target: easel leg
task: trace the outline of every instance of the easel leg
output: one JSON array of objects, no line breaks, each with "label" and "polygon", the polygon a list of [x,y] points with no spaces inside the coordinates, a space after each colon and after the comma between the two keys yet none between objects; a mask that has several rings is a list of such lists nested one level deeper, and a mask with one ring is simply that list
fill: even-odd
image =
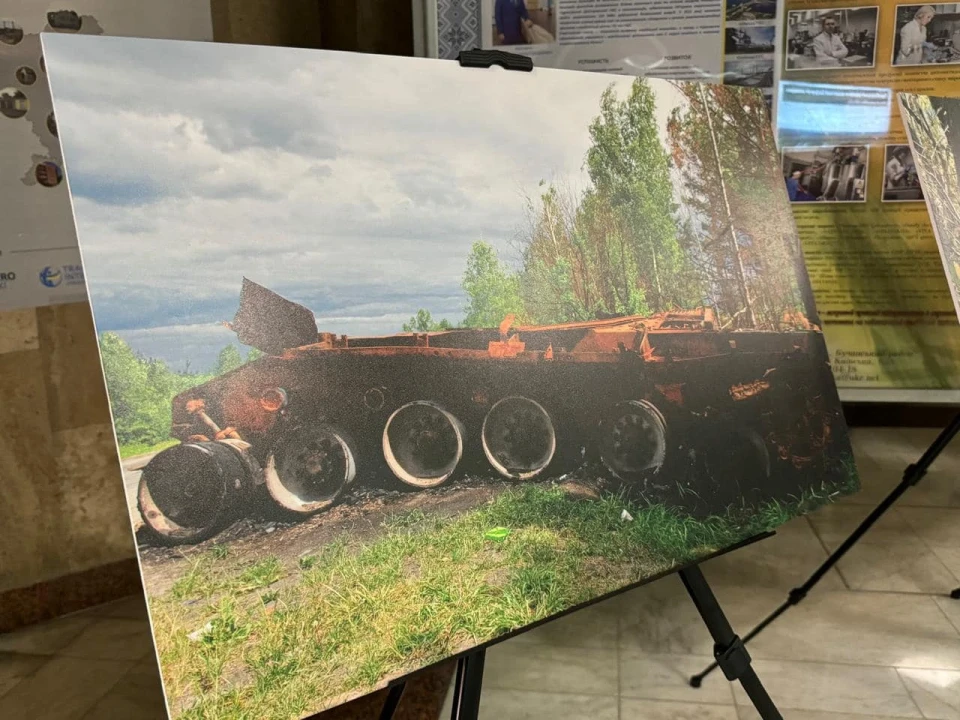
[{"label": "easel leg", "polygon": [[481,689],[485,657],[485,650],[480,650],[459,658],[457,668],[451,716],[451,720],[478,720],[479,714]]},{"label": "easel leg", "polygon": [[400,701],[405,688],[405,682],[401,682],[389,687],[388,694],[380,715],[380,720],[392,720]]},{"label": "easel leg", "polygon": [[[746,644],[791,607],[799,604],[822,578],[890,508],[907,490],[917,484],[925,475],[935,460],[960,431],[960,414],[958,414],[938,436],[916,463],[910,465],[905,469],[901,482],[880,502],[851,534],[813,573],[803,585],[790,591],[787,599],[764,619],[742,639]],[[705,677],[718,667],[718,663],[714,662],[698,674],[691,677],[690,684],[694,687],[699,687]],[[951,598],[960,599],[960,587],[949,594]]]},{"label": "easel leg", "polygon": [[735,634],[701,571],[698,566],[679,571],[679,575],[713,638],[714,642],[714,655],[728,680],[739,680],[763,720],[782,720],[782,717],[751,665],[751,659],[739,637]]}]

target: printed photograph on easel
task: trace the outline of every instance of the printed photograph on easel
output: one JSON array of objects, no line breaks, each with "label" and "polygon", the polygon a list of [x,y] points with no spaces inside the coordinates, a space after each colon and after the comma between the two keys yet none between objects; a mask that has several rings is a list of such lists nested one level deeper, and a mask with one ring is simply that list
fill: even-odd
[{"label": "printed photograph on easel", "polygon": [[960,216],[960,186],[957,157],[960,150],[960,137],[957,127],[960,122],[960,99],[903,93],[899,93],[898,98],[910,145],[905,147],[925,192],[919,197],[926,201],[941,257],[946,277],[958,316],[960,317]]},{"label": "printed photograph on easel", "polygon": [[280,48],[54,36],[45,45],[65,163],[147,596],[170,712],[174,718],[298,718],[335,706],[421,668],[722,551],[857,489],[856,471],[797,239],[763,94],[757,89],[537,69],[532,74],[460,68],[456,63]]}]

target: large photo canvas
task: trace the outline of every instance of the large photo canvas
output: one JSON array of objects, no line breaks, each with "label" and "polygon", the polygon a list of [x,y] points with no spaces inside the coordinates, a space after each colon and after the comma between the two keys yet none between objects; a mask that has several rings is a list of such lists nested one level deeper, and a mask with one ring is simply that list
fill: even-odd
[{"label": "large photo canvas", "polygon": [[763,97],[758,90],[545,70],[524,73],[460,68],[457,63],[261,47],[107,38],[49,37],[44,43],[74,211],[167,701],[175,718],[298,718],[334,706],[407,674],[727,549],[858,488],[851,451],[801,255]]},{"label": "large photo canvas", "polygon": [[924,195],[936,238],[947,281],[958,317],[960,317],[960,225],[960,186],[957,157],[960,152],[960,99],[905,93],[899,93],[898,98],[910,144],[907,148],[916,167],[916,174],[925,191]]}]

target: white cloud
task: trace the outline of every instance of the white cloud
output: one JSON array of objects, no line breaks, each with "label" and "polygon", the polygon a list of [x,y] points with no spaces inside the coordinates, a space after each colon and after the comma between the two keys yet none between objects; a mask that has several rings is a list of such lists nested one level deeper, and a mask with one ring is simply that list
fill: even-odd
[{"label": "white cloud", "polygon": [[[273,48],[55,35],[44,42],[88,282],[100,329],[138,330],[227,320],[235,309],[242,275],[253,278],[308,306],[340,332],[360,333],[393,329],[422,306],[437,316],[462,310],[459,284],[470,243],[482,237],[506,254],[524,213],[521,192],[536,196],[539,180],[561,180],[582,188],[590,183],[582,167],[601,91],[612,82],[627,93],[633,78],[541,70],[532,74],[464,69],[451,62]],[[680,97],[668,84],[657,82],[660,126]]]}]

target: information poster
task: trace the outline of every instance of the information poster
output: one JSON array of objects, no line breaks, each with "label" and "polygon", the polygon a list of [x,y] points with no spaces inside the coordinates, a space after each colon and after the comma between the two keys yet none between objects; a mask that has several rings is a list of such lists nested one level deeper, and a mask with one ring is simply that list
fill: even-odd
[{"label": "information poster", "polygon": [[[167,0],[161,4],[137,0],[71,0],[64,2],[29,0],[5,0],[0,8],[0,147],[0,197],[3,203],[3,217],[0,235],[0,311],[86,300],[86,291],[69,198],[63,172],[58,135],[40,42],[41,32],[102,35],[116,35],[212,41],[212,24],[208,0]],[[72,188],[78,204],[108,189],[84,186]],[[134,197],[152,182],[145,176],[141,185],[125,188]],[[104,84],[109,85],[110,77],[103,77]]]},{"label": "information poster", "polygon": [[[960,388],[960,331],[912,154],[896,101],[896,92],[905,91],[950,95],[960,92],[960,3],[926,5],[788,0],[784,9],[782,81],[778,88],[777,126],[782,165],[836,377],[846,399],[949,399],[947,390]],[[922,391],[897,395],[886,390]]]},{"label": "information poster", "polygon": [[779,21],[777,0],[586,0],[427,0],[425,55],[455,60],[461,50],[477,48],[500,49],[533,57],[536,66],[677,79],[690,79],[763,88],[770,103],[776,76]]}]

